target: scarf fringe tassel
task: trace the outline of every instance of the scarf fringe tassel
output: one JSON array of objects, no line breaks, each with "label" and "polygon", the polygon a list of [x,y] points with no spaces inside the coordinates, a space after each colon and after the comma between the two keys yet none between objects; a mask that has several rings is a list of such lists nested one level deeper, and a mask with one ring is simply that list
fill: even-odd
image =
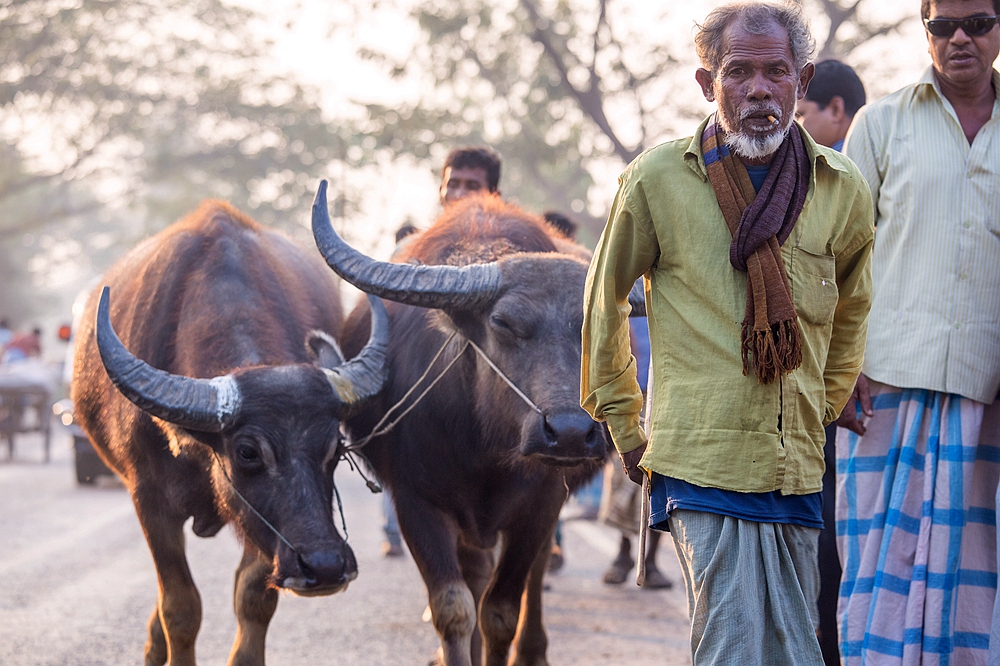
[{"label": "scarf fringe tassel", "polygon": [[743,368],[743,374],[747,376],[754,372],[759,384],[771,384],[782,374],[790,372],[798,367],[802,361],[801,340],[796,320],[787,320],[778,322],[763,330],[755,330],[749,322],[744,322],[741,332],[741,349]]}]

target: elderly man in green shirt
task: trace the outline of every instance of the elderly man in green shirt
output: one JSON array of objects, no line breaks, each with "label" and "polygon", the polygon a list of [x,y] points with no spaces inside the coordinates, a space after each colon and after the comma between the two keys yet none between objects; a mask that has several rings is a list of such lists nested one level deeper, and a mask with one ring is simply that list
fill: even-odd
[{"label": "elderly man in green shirt", "polygon": [[[866,181],[848,158],[816,144],[794,120],[796,101],[804,96],[814,70],[809,61],[814,45],[800,7],[791,3],[740,2],[715,9],[700,27],[695,41],[703,67],[695,74],[707,100],[718,106],[693,136],[644,151],[624,172],[609,220],[594,255],[587,283],[583,331],[582,404],[596,419],[606,421],[627,472],[636,483],[649,478],[652,527],[671,531],[685,578],[692,626],[691,645],[694,664],[819,665],[823,662],[816,636],[817,544],[821,518],[824,426],[839,417],[861,368],[871,292],[870,258],[874,236],[872,202]],[[636,278],[644,275],[652,354],[651,403],[646,432],[639,425],[641,398],[628,340],[628,293]]]}]

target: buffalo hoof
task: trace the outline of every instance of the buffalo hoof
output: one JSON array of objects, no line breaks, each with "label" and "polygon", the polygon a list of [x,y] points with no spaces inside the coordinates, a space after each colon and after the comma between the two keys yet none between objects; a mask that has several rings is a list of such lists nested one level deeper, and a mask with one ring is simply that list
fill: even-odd
[{"label": "buffalo hoof", "polygon": [[512,661],[510,666],[548,666],[548,660],[543,656],[528,658],[523,658],[519,655]]}]

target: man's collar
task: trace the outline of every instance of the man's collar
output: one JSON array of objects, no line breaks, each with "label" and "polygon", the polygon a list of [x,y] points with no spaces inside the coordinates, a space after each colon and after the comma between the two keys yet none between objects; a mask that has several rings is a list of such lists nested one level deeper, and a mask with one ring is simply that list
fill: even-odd
[{"label": "man's collar", "polygon": [[[933,66],[929,66],[918,81],[917,86],[918,90],[932,90],[942,100],[946,99],[941,89],[939,81],[935,75]],[[995,95],[998,103],[1000,103],[1000,71],[994,68],[991,75],[991,79]]]},{"label": "man's collar", "polygon": [[[684,155],[685,163],[706,182],[708,177],[701,145],[701,139],[708,124],[715,115],[711,115],[700,123]],[[846,167],[837,160],[831,160],[823,151],[831,150],[819,146],[796,120],[794,126],[800,132],[810,159],[813,173],[815,173],[817,161],[820,160],[829,167],[844,173],[849,173]]]}]

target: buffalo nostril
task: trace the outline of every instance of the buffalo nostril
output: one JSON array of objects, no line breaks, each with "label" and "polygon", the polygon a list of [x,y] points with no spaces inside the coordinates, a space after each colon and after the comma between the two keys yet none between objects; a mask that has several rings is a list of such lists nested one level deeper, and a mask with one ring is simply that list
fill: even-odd
[{"label": "buffalo nostril", "polygon": [[314,584],[316,581],[316,576],[312,567],[304,559],[300,553],[296,553],[297,561],[303,577],[310,584]]},{"label": "buffalo nostril", "polygon": [[549,421],[547,417],[543,417],[543,427],[545,435],[547,441],[554,442],[558,441],[558,435],[557,431],[553,428]]},{"label": "buffalo nostril", "polygon": [[598,453],[602,457],[608,452],[609,441],[605,436],[604,428],[599,424],[595,422],[588,433],[585,439],[585,445],[593,451]]}]

